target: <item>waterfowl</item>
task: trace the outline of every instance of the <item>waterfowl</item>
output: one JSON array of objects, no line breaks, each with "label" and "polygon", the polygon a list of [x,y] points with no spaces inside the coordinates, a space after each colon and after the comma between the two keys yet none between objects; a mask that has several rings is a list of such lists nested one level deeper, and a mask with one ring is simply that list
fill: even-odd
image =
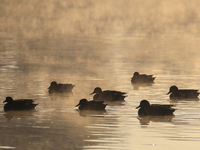
[{"label": "waterfowl", "polygon": [[39,104],[33,104],[34,101],[31,99],[23,99],[13,100],[12,97],[6,97],[6,100],[2,102],[7,102],[4,106],[4,111],[9,111],[24,110],[28,110],[33,109]]},{"label": "waterfowl", "polygon": [[51,82],[51,84],[49,88],[48,87],[49,91],[48,90],[49,94],[56,93],[71,93],[73,88],[75,85],[71,84],[61,84],[60,82],[58,85],[56,81],[52,81],[54,82]]},{"label": "waterfowl", "polygon": [[89,95],[96,94],[93,96],[93,100],[96,101],[109,101],[111,102],[124,101],[124,98],[128,96],[124,95],[128,93],[117,91],[113,91],[109,90],[101,91],[103,90],[99,87],[96,87],[92,93]]},{"label": "waterfowl", "polygon": [[81,99],[77,105],[74,107],[78,107],[79,105],[79,110],[105,110],[105,108],[107,104],[102,104],[105,102],[103,101],[89,101],[85,99]]},{"label": "waterfowl", "polygon": [[143,100],[139,103],[141,104],[137,107],[136,108],[136,109],[141,108],[138,111],[138,113],[139,117],[150,116],[172,116],[174,111],[176,110],[170,107],[174,106],[172,105],[165,105],[153,104],[149,105],[151,104],[146,100]]},{"label": "waterfowl", "polygon": [[171,86],[168,93],[167,94],[167,95],[170,94],[169,97],[171,100],[175,100],[188,99],[192,99],[190,100],[194,99],[198,99],[198,94],[199,96],[198,90],[190,89],[183,89],[179,90],[177,86],[173,85],[174,86]]},{"label": "waterfowl", "polygon": [[153,77],[153,75],[139,74],[139,72],[135,72],[133,75],[133,77],[131,79],[131,83],[134,84],[150,84],[154,83],[154,79],[157,77]]}]

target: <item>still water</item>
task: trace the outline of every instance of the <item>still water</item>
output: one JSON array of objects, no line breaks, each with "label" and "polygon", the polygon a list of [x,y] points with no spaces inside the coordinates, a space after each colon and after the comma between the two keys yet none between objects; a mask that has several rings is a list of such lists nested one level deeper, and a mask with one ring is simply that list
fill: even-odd
[{"label": "still water", "polygon": [[[199,50],[200,34],[198,28],[200,11],[196,4],[185,1],[171,1],[163,2],[159,0],[147,1],[92,1],[88,0],[82,1],[70,1],[52,0],[47,2],[35,1],[31,2],[25,1],[8,1],[0,0],[1,11],[0,28],[0,131],[0,149],[39,150],[71,149],[120,150],[145,149],[151,150],[180,149],[184,150],[200,148],[200,101],[183,101],[171,102],[167,94],[171,85],[176,85],[180,88],[200,89],[200,55]],[[118,90],[128,93],[124,103],[120,105],[111,105],[106,107],[106,112],[100,113],[94,112],[81,114],[75,106],[82,97],[92,101],[91,92],[98,86],[105,90]],[[139,120],[136,108],[142,99],[148,99],[150,103],[167,104],[173,104],[176,110],[173,117],[156,117]],[[3,112],[3,102],[6,96],[11,96],[15,99],[24,98],[36,99],[34,103],[39,103],[35,111]],[[75,84],[73,91],[73,96],[64,96],[50,97],[47,89],[52,81]],[[155,83],[151,86],[134,87],[130,82],[132,76],[135,71],[156,75]]]}]

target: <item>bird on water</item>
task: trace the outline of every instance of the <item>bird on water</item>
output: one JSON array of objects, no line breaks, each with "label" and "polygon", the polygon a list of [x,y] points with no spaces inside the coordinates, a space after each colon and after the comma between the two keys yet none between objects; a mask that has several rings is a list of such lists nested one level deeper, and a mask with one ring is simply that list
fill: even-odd
[{"label": "bird on water", "polygon": [[24,110],[28,110],[33,109],[39,104],[33,104],[34,101],[31,99],[23,99],[13,100],[13,98],[11,97],[6,97],[6,100],[2,102],[5,102],[3,103],[7,102],[4,106],[4,111],[13,111]]},{"label": "bird on water", "polygon": [[105,107],[108,105],[103,103],[105,102],[103,101],[89,101],[86,99],[81,99],[77,105],[74,107],[78,107],[80,111],[81,110],[105,110]]},{"label": "bird on water", "polygon": [[71,84],[65,84],[57,83],[56,81],[52,81],[54,82],[51,82],[50,86],[48,87],[49,91],[48,89],[49,94],[58,93],[68,93],[72,92],[72,90],[75,85]]},{"label": "bird on water", "polygon": [[133,77],[131,79],[131,83],[134,84],[153,84],[156,77],[153,77],[153,75],[139,74],[139,72],[134,72]]},{"label": "bird on water", "polygon": [[178,89],[178,87],[174,85],[172,86],[171,86],[168,93],[167,94],[167,95],[170,94],[169,96],[170,100],[185,100],[183,99],[187,100],[189,99],[194,100],[192,99],[198,100],[198,96],[199,94],[198,90],[192,89]]},{"label": "bird on water", "polygon": [[125,97],[127,97],[126,93],[127,95],[127,93],[119,91],[109,90],[101,91],[103,90],[99,87],[96,87],[92,93],[89,95],[96,94],[93,96],[93,100],[96,101],[107,101],[111,102],[124,101]]},{"label": "bird on water", "polygon": [[167,105],[153,104],[149,105],[151,104],[146,100],[143,100],[139,103],[141,104],[137,107],[136,108],[136,109],[141,108],[138,111],[138,113],[139,117],[152,116],[172,116],[174,111],[176,110],[170,107],[174,106],[172,105]]}]

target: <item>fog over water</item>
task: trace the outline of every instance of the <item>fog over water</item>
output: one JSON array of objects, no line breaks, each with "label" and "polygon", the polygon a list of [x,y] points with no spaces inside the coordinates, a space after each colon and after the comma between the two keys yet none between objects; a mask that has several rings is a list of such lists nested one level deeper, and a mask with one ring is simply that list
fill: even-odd
[{"label": "fog over water", "polygon": [[[200,89],[200,52],[200,16],[199,1],[173,0],[166,1],[154,0],[150,1],[144,0],[98,0],[94,1],[90,0],[79,1],[75,0],[60,0],[36,1],[16,0],[11,1],[0,0],[0,127],[1,136],[0,141],[0,149],[24,149],[29,150],[36,149],[47,150],[62,149],[111,149],[127,150],[138,149],[188,149],[199,149],[200,131],[200,106],[199,101],[170,101],[167,93],[171,84],[183,89]],[[91,92],[98,86],[105,90],[118,90],[128,93],[122,105],[108,105],[105,112],[80,113],[75,107],[82,98],[92,100]],[[176,110],[173,117],[150,118],[139,120],[136,108],[142,99],[148,99],[150,103],[165,104],[173,104]],[[36,99],[34,103],[39,103],[35,111],[4,112],[3,107],[6,96],[11,96],[15,99],[26,98]],[[53,80],[62,83],[71,83],[75,85],[72,96],[61,95],[53,97],[48,94],[48,88]],[[134,87],[131,83],[131,78],[135,71],[147,74],[152,74],[156,77],[154,85],[148,86]]]}]

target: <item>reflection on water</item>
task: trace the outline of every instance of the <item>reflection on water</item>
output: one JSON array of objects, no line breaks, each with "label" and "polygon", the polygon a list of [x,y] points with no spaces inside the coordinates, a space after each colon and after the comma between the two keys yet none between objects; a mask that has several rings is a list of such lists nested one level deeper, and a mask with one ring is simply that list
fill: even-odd
[{"label": "reflection on water", "polygon": [[10,120],[14,117],[21,118],[25,117],[29,117],[34,116],[34,114],[35,110],[31,110],[27,111],[9,111],[5,112],[5,114],[4,115],[7,120]]},{"label": "reflection on water", "polygon": [[70,97],[74,95],[73,92],[68,92],[70,93],[57,93],[49,94],[50,97],[52,101],[54,101],[61,98],[65,99],[66,97]]},{"label": "reflection on water", "polygon": [[92,117],[90,116],[97,117],[104,117],[105,113],[106,115],[106,110],[100,111],[93,111],[89,110],[91,111],[85,110],[79,110],[79,115],[83,117],[90,117],[88,116]]},{"label": "reflection on water", "polygon": [[172,118],[175,116],[155,116],[157,117],[151,116],[146,117],[138,118],[138,120],[139,120],[141,125],[149,125],[150,121],[153,122],[172,122]]},{"label": "reflection on water", "polygon": [[[0,92],[1,102],[8,96],[18,99],[25,98],[37,99],[38,106],[34,112],[3,112],[4,103],[0,103],[0,122],[1,126],[0,149],[7,149],[86,149],[159,149],[199,149],[200,132],[199,128],[200,108],[199,101],[169,101],[169,97],[166,95],[171,85],[176,85],[181,89],[199,89],[200,82],[199,39],[199,2],[179,1],[162,1],[156,0],[150,1],[116,1],[112,0],[106,1],[63,1],[59,0],[43,1],[6,1],[2,0],[0,14]],[[106,106],[106,112],[82,112],[76,110],[75,106],[82,97],[92,101],[91,93],[96,86],[106,90],[117,90],[127,92],[128,96],[123,103],[119,105],[114,104]],[[142,99],[149,99],[152,103],[163,104],[173,104],[177,110],[172,118],[138,118],[136,107]],[[48,88],[52,80],[61,83],[72,83],[76,85],[73,91],[73,95],[48,95]],[[156,75],[155,84],[144,86],[132,86],[131,81],[132,74],[136,71]]]},{"label": "reflection on water", "polygon": [[135,83],[137,84],[132,84],[133,86],[134,91],[135,90],[139,90],[140,87],[152,86],[154,83],[145,83],[141,84],[139,83]]}]

